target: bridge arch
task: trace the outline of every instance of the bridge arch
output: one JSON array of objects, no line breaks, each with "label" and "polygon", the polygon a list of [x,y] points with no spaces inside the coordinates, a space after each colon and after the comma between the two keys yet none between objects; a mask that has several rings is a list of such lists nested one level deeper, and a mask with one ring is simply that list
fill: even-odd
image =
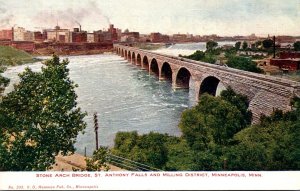
[{"label": "bridge arch", "polygon": [[127,58],[130,63],[131,61],[131,52],[129,50],[128,53]]},{"label": "bridge arch", "polygon": [[128,55],[127,50],[125,50],[125,56],[124,56],[126,60],[127,58],[127,53]]},{"label": "bridge arch", "polygon": [[183,88],[189,88],[189,84],[191,76],[191,74],[189,70],[184,67],[181,67],[178,72],[176,76],[176,87]]},{"label": "bridge arch", "polygon": [[202,81],[200,85],[199,93],[199,97],[200,96],[205,93],[207,93],[214,96],[217,96],[217,90],[220,83],[221,82],[219,78],[210,75],[210,76],[205,77]]},{"label": "bridge arch", "polygon": [[132,63],[135,64],[136,63],[135,52],[132,52]]},{"label": "bridge arch", "polygon": [[147,56],[144,56],[143,59],[143,63],[142,68],[147,69],[145,70],[149,71],[149,62]]},{"label": "bridge arch", "polygon": [[155,75],[159,76],[159,69],[157,60],[154,58],[151,60],[150,69],[150,71],[154,73]]},{"label": "bridge arch", "polygon": [[172,70],[169,63],[168,62],[164,62],[161,69],[161,78],[168,80],[172,82]]},{"label": "bridge arch", "polygon": [[122,48],[121,55],[123,58],[124,56],[124,50]]},{"label": "bridge arch", "polygon": [[142,66],[140,65],[142,65],[141,60],[141,56],[138,52],[137,56],[136,65]]}]

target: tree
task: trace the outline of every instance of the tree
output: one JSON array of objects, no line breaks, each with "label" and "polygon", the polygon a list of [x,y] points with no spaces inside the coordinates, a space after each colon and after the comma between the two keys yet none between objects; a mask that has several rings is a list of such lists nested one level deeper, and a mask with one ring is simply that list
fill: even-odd
[{"label": "tree", "polygon": [[185,139],[182,138],[172,137],[167,141],[168,157],[167,155],[168,160],[165,166],[165,170],[170,171],[187,171],[195,169],[194,162],[194,155],[195,153],[191,149],[187,143]]},{"label": "tree", "polygon": [[300,164],[299,160],[300,154],[300,123],[296,122],[286,121],[281,119],[277,120],[254,126],[247,128],[238,133],[235,137],[240,143],[237,145],[231,148],[227,155],[228,160],[228,164],[232,170],[300,170]]},{"label": "tree", "polygon": [[297,42],[294,42],[293,46],[295,51],[300,51],[300,41],[295,41]]},{"label": "tree", "polygon": [[[3,92],[9,83],[10,80],[7,78],[2,76],[1,74],[5,71],[5,67],[2,67],[0,64],[0,99]],[[1,98],[0,100],[1,102]]]},{"label": "tree", "polygon": [[150,132],[149,134],[143,135],[141,136],[140,141],[138,144],[138,147],[142,152],[145,158],[145,161],[139,161],[138,157],[133,160],[140,162],[144,162],[152,167],[162,169],[167,161],[167,155],[168,153],[166,145],[165,146],[167,135],[160,134],[158,133]]},{"label": "tree", "polygon": [[137,131],[132,131],[134,132],[117,132],[116,137],[115,135],[114,146],[114,154],[124,157],[128,157],[128,153],[130,153],[132,149],[136,146],[139,138],[139,136],[137,133]]},{"label": "tree", "polygon": [[108,162],[108,149],[107,147],[103,147],[101,146],[98,150],[94,151],[92,158],[87,158],[86,161],[86,170],[89,171],[108,171],[110,168],[107,162]]},{"label": "tree", "polygon": [[215,63],[217,59],[216,58],[216,54],[219,53],[219,50],[215,49],[213,50],[207,51],[205,52],[198,50],[192,54],[187,56],[182,56],[182,57],[194,60],[199,61],[210,63]]},{"label": "tree", "polygon": [[262,116],[260,124],[253,125],[238,132],[234,137],[239,143],[228,149],[226,153],[229,168],[233,170],[299,170],[300,168],[300,147],[300,99],[295,97],[292,101],[293,110],[285,113],[279,110],[275,110],[270,116]]},{"label": "tree", "polygon": [[235,133],[239,131],[244,128],[243,117],[244,117],[237,107],[219,97],[215,97],[205,94],[200,97],[199,103],[193,108],[185,110],[182,114],[182,117],[179,126],[182,131],[184,137],[193,150],[203,151],[208,150],[214,145],[216,144],[225,146],[230,144]]},{"label": "tree", "polygon": [[208,41],[206,44],[206,48],[207,50],[211,50],[215,49],[218,45],[218,43],[212,40]]},{"label": "tree", "polygon": [[230,170],[245,170],[249,171],[258,170],[262,170],[266,169],[267,153],[265,152],[265,148],[262,143],[256,142],[254,143],[242,143],[226,148],[225,156],[227,163],[227,168]]},{"label": "tree", "polygon": [[248,111],[249,103],[249,101],[247,97],[243,95],[235,93],[233,89],[230,87],[229,86],[226,90],[221,92],[221,98],[224,100],[229,102],[238,108],[241,113],[242,113],[243,117],[240,122],[243,126],[244,127],[245,127],[251,124],[252,118],[252,113],[249,109]]},{"label": "tree", "polygon": [[267,49],[271,48],[273,45],[273,40],[269,39],[265,39],[265,41],[264,39],[262,43],[264,48]]},{"label": "tree", "polygon": [[28,68],[20,76],[20,83],[14,86],[14,90],[2,98],[0,105],[0,122],[1,126],[0,133],[0,170],[12,170],[16,171],[23,170],[44,170],[49,169],[54,162],[55,156],[60,152],[64,155],[75,151],[74,145],[78,133],[83,131],[87,124],[82,120],[86,114],[82,112],[77,106],[76,100],[77,96],[74,89],[77,85],[69,79],[69,71],[67,68],[68,60],[60,62],[58,56],[53,56],[53,58],[45,62],[41,72],[34,72]]},{"label": "tree", "polygon": [[257,41],[255,42],[255,46],[256,48],[261,49],[262,45],[262,41],[258,40],[260,41]]},{"label": "tree", "polygon": [[227,62],[227,66],[238,69],[253,72],[257,73],[261,73],[264,71],[258,67],[257,67],[256,63],[251,60],[250,58],[239,56],[232,56],[230,57],[229,57]]},{"label": "tree", "polygon": [[205,56],[205,52],[198,50],[196,51],[192,54],[187,56],[183,56],[183,57],[194,60],[199,61],[201,61]]},{"label": "tree", "polygon": [[112,154],[123,157],[133,161],[141,163],[146,164],[152,167],[162,169],[165,165],[167,161],[167,155],[168,151],[165,143],[167,142],[168,135],[151,132],[148,134],[142,135],[138,135],[136,131],[131,132],[118,132],[116,135],[114,148],[112,150]]},{"label": "tree", "polygon": [[245,50],[248,48],[248,44],[245,40],[242,45],[242,49]]},{"label": "tree", "polygon": [[241,46],[241,42],[239,41],[235,43],[235,49],[238,50],[239,50]]}]

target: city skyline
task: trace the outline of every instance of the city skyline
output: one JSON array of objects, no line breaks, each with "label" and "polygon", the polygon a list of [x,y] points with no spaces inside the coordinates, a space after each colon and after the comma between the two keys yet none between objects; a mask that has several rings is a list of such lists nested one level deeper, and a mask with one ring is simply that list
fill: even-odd
[{"label": "city skyline", "polygon": [[203,0],[170,0],[162,2],[157,0],[150,1],[138,0],[133,0],[125,2],[120,0],[98,1],[91,0],[85,1],[71,0],[61,1],[55,0],[51,1],[39,0],[16,1],[18,0],[4,1],[0,0],[0,28],[7,28],[17,26],[24,27],[29,30],[40,30],[44,28],[52,28],[58,23],[60,26],[68,28],[78,27],[79,22],[82,26],[82,30],[92,31],[107,28],[108,24],[114,23],[117,28],[128,29],[131,31],[137,31],[143,34],[148,34],[152,32],[158,32],[166,34],[186,33],[204,35],[214,34],[226,36],[243,35],[248,35],[254,33],[259,36],[274,35],[287,35],[300,36],[300,29],[297,23],[300,23],[300,0],[289,0],[288,2],[276,0],[271,2],[267,0],[246,0],[242,1],[238,0],[213,0],[209,1]]}]

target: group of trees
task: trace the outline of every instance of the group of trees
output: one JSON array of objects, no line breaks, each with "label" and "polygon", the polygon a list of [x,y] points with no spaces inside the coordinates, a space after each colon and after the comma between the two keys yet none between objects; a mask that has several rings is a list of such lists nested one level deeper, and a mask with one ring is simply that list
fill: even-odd
[{"label": "group of trees", "polygon": [[28,67],[23,73],[19,74],[20,82],[14,86],[14,90],[6,95],[2,94],[4,89],[8,84],[9,80],[0,75],[1,98],[0,101],[0,171],[12,170],[16,171],[21,170],[47,170],[54,163],[55,157],[59,152],[65,155],[75,151],[74,145],[77,135],[85,129],[86,125],[83,119],[86,114],[80,110],[77,106],[76,100],[77,96],[74,89],[77,85],[69,79],[69,71],[67,67],[68,61],[65,60],[61,62],[56,55],[51,59],[46,61],[40,72],[34,72]]},{"label": "group of trees", "polygon": [[242,70],[247,71],[258,73],[263,73],[263,70],[258,67],[257,66],[255,62],[250,58],[249,57],[237,56],[232,56],[232,55],[227,58],[226,66],[227,65],[229,67],[238,69]]},{"label": "group of trees", "polygon": [[247,71],[258,73],[263,73],[263,70],[258,67],[257,66],[255,62],[249,57],[241,56],[237,56],[237,52],[238,51],[242,43],[243,49],[246,49],[248,46],[246,42],[240,43],[242,42],[237,42],[236,41],[235,48],[226,50],[224,50],[220,47],[218,47],[218,43],[213,41],[208,41],[206,44],[206,51],[202,51],[198,50],[192,54],[187,56],[179,56],[190,59],[204,62],[213,64],[217,63],[217,60],[219,60],[221,56],[220,56],[223,51],[225,53],[226,65],[229,67]]},{"label": "group of trees", "polygon": [[186,56],[182,56],[182,57],[198,61],[200,61],[213,64],[217,61],[217,55],[215,54],[211,51],[210,52],[206,51],[205,52],[203,51],[197,50],[197,51],[190,55]]},{"label": "group of trees", "polygon": [[240,50],[242,46],[242,50],[246,50],[248,47],[248,43],[245,41],[243,41],[243,43],[239,41],[237,42],[236,42],[234,47],[235,47],[236,50]]},{"label": "group of trees", "polygon": [[198,105],[191,109],[184,111],[179,126],[183,133],[182,137],[174,137],[151,132],[145,135],[139,135],[135,132],[119,132],[116,136],[114,149],[111,151],[115,154],[139,162],[144,163],[163,170],[219,170],[223,169],[223,160],[219,158],[222,151],[222,146],[232,145],[234,143],[233,136],[242,129],[251,123],[251,114],[247,109],[247,100],[244,96],[236,95],[231,89],[223,92],[221,97],[213,97],[207,94],[202,96]]},{"label": "group of trees", "polygon": [[276,111],[269,117],[262,116],[261,123],[256,125],[251,125],[251,120],[252,114],[247,109],[249,104],[247,98],[241,95],[235,93],[231,88],[222,92],[220,97],[215,97],[208,95],[201,96],[198,105],[183,112],[179,126],[183,133],[181,137],[174,137],[151,132],[145,135],[139,135],[135,132],[120,132],[116,135],[115,144],[112,152],[120,156],[164,170],[300,170],[300,137],[299,139],[300,131],[300,103],[298,99],[293,104],[295,109],[284,114],[280,111]]},{"label": "group of trees", "polygon": [[[260,51],[264,51],[271,52],[274,42],[273,40],[268,38],[268,39],[263,40],[259,40],[249,46],[247,42],[245,41],[241,42],[241,41],[236,42],[235,45],[235,49],[238,50],[248,50],[255,51],[259,50]],[[293,47],[295,51],[300,51],[300,41],[297,41],[293,43]]]},{"label": "group of trees", "polygon": [[266,39],[262,41],[260,40],[259,40],[254,43],[249,45],[246,41],[241,42],[241,41],[236,42],[235,44],[235,48],[237,51],[240,50],[252,50],[250,51],[257,50],[263,51],[265,50],[269,50],[272,46],[273,48],[273,40],[271,39]]}]

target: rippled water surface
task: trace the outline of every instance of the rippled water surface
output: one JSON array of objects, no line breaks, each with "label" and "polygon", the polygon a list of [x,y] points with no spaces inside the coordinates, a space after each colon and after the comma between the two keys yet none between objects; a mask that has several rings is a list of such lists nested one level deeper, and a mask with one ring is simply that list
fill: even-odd
[{"label": "rippled water surface", "polygon": [[[179,136],[181,133],[177,126],[180,118],[181,112],[193,104],[194,102],[191,95],[192,91],[184,90],[173,90],[169,81],[158,81],[157,77],[140,68],[129,63],[122,58],[114,54],[104,54],[102,55],[78,56],[73,56],[69,57],[70,62],[69,66],[71,79],[76,82],[79,86],[76,90],[78,97],[78,104],[83,110],[88,112],[88,116],[85,119],[88,125],[85,134],[79,134],[76,145],[77,151],[82,154],[84,153],[84,148],[87,147],[87,154],[90,155],[95,147],[95,136],[93,126],[93,113],[98,112],[99,130],[99,141],[101,145],[112,146],[115,135],[118,131],[137,131],[142,134],[152,131]],[[17,82],[18,78],[16,74],[23,71],[26,66],[30,67],[36,71],[40,70],[41,64],[32,64],[24,66],[19,66],[10,68],[6,71],[5,75],[11,78],[11,84]],[[6,90],[8,91],[12,90],[12,85]]]}]

